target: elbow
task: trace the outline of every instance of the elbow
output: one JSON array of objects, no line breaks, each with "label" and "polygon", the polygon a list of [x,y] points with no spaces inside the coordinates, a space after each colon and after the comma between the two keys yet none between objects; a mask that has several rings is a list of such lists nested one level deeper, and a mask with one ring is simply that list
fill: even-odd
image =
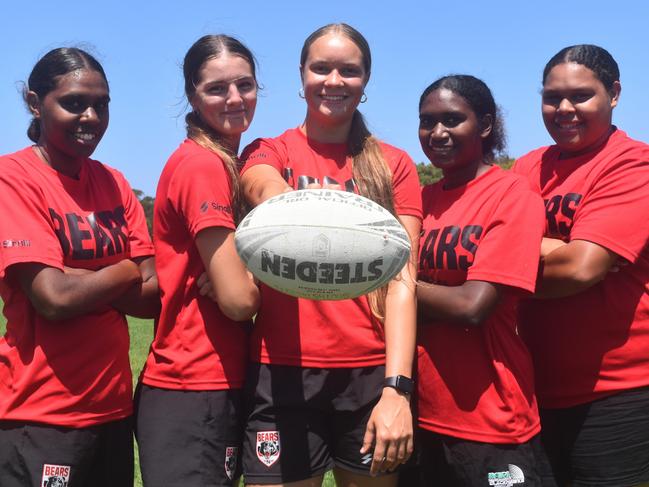
[{"label": "elbow", "polygon": [[226,317],[234,321],[247,321],[253,318],[257,312],[260,302],[260,298],[258,290],[256,292],[252,292],[245,296],[238,296],[236,300],[231,300],[218,301],[219,308]]},{"label": "elbow", "polygon": [[485,320],[489,317],[490,313],[486,310],[480,309],[474,306],[475,307],[469,307],[463,310],[459,320],[462,324],[467,325],[470,327],[478,327],[482,325]]},{"label": "elbow", "polygon": [[39,315],[49,321],[61,321],[71,317],[74,315],[72,308],[61,299],[57,300],[49,299],[41,299],[36,302],[32,302],[34,308]]},{"label": "elbow", "polygon": [[580,290],[585,290],[593,286],[603,280],[606,276],[608,272],[608,269],[604,270],[596,269],[584,266],[575,269],[571,275],[571,279],[575,287]]}]

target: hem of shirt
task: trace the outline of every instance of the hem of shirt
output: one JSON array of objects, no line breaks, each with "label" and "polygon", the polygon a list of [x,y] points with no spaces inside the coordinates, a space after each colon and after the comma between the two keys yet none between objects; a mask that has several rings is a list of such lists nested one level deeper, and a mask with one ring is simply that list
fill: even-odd
[{"label": "hem of shirt", "polygon": [[421,428],[431,432],[464,440],[496,444],[524,444],[538,434],[541,430],[540,419],[531,427],[519,432],[504,434],[494,434],[494,432],[478,432],[474,430],[468,431],[452,428],[434,423],[426,420],[420,417],[417,425]]},{"label": "hem of shirt", "polygon": [[263,355],[255,359],[251,358],[251,361],[268,365],[283,365],[287,366],[324,369],[331,368],[356,368],[377,366],[386,364],[385,354],[379,356],[368,358],[338,358],[331,360],[316,358],[292,357],[278,357],[274,356],[271,358],[267,355]]},{"label": "hem of shirt", "polygon": [[410,216],[415,217],[422,222],[423,218],[423,213],[420,209],[412,207],[409,208],[401,208],[395,209],[396,214],[399,216]]},{"label": "hem of shirt", "polygon": [[198,381],[194,382],[190,381],[151,377],[144,374],[142,377],[141,382],[148,386],[162,389],[175,390],[201,391],[204,390],[218,390],[241,389],[244,383],[244,377],[237,381]]},{"label": "hem of shirt", "polygon": [[522,279],[518,276],[503,274],[497,274],[477,272],[473,273],[469,270],[466,281],[483,281],[514,287],[532,293],[535,291],[536,282]]},{"label": "hem of shirt", "polygon": [[602,399],[608,396],[638,388],[649,386],[649,378],[646,380],[612,389],[608,389],[589,392],[579,396],[564,397],[553,399],[544,399],[537,389],[537,400],[539,409],[564,409],[589,403]]},{"label": "hem of shirt", "polygon": [[215,227],[219,227],[224,228],[231,230],[235,230],[235,226],[232,221],[214,216],[211,216],[204,219],[201,219],[191,228],[189,230],[193,237],[195,238],[199,232],[207,228]]},{"label": "hem of shirt", "polygon": [[144,247],[137,249],[133,250],[131,247],[130,256],[131,258],[148,257],[154,257],[155,255],[155,251],[153,246],[148,247]]},{"label": "hem of shirt", "polygon": [[635,252],[621,246],[615,241],[605,235],[594,233],[579,233],[575,235],[571,235],[570,240],[583,240],[591,242],[601,246],[614,253],[619,255],[625,259],[632,262],[640,256],[640,252]]},{"label": "hem of shirt", "polygon": [[9,414],[3,417],[0,417],[0,421],[6,421],[28,423],[34,423],[59,427],[74,428],[83,428],[95,426],[127,418],[133,415],[133,410],[132,406],[127,409],[112,412],[101,415],[89,415],[81,417],[73,417],[50,415],[45,415],[37,417],[23,417],[19,415]]}]

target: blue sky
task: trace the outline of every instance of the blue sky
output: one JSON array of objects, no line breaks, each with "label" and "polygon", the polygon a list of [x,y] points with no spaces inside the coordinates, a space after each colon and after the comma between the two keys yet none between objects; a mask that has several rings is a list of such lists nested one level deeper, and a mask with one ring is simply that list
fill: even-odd
[{"label": "blue sky", "polygon": [[203,1],[175,2],[159,1],[40,1],[2,3],[0,91],[0,154],[18,150],[29,143],[25,133],[29,118],[20,95],[20,82],[26,79],[35,61],[51,48],[67,45],[86,47],[104,64],[111,88],[111,124],[94,157],[123,171],[133,186],[152,196],[165,160],[184,138],[181,61],[187,49],[198,37],[212,32],[236,35],[251,48],[259,60],[259,79],[263,86],[252,127],[243,137],[244,144],[259,136],[274,136],[301,123],[305,112],[304,101],[296,96],[300,86],[298,68],[301,45],[307,35],[325,23],[345,21],[366,35],[373,52],[373,72],[367,90],[368,102],[360,106],[376,136],[408,151],[416,163],[425,160],[417,139],[417,101],[424,88],[437,77],[451,73],[470,73],[483,79],[490,86],[505,115],[509,154],[515,157],[550,141],[540,118],[540,75],[547,60],[562,47],[577,43],[596,43],[608,49],[620,64],[623,91],[613,120],[632,137],[649,142],[649,35],[649,3],[638,0],[609,2],[573,0],[569,1],[391,1],[332,0],[320,2]]}]

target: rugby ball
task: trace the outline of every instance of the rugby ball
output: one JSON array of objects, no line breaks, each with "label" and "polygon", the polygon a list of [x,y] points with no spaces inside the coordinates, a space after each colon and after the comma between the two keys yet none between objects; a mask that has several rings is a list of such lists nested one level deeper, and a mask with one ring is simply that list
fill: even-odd
[{"label": "rugby ball", "polygon": [[339,300],[357,297],[384,285],[399,273],[409,258],[410,242],[406,230],[390,212],[375,202],[351,192],[323,189],[308,189],[288,192],[271,198],[257,206],[242,220],[235,233],[235,242],[238,253],[248,268],[258,279],[274,289],[293,296],[316,300]]}]

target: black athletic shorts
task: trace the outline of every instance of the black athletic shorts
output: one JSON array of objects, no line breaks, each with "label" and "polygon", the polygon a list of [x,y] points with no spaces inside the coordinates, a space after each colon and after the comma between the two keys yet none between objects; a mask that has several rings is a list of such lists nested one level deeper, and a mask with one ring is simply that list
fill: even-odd
[{"label": "black athletic shorts", "polygon": [[315,477],[334,467],[363,475],[369,475],[372,458],[371,452],[361,456],[360,451],[369,417],[381,394],[385,371],[384,366],[361,368],[331,369],[307,368],[276,365],[250,364],[246,381],[246,402],[250,409],[244,437],[243,456],[243,471],[246,482],[252,484],[276,484],[297,481]]},{"label": "black athletic shorts", "polygon": [[201,391],[183,391],[162,389],[139,384],[135,396],[136,416],[135,428],[143,483],[145,487],[172,486],[199,486],[203,487],[222,486],[231,486],[240,474],[239,460],[242,432],[242,417],[241,390]]},{"label": "black athletic shorts", "polygon": [[539,442],[538,436],[523,444],[494,444],[471,441],[438,434],[419,428],[417,432],[416,443],[417,468],[405,471],[398,485],[405,487],[429,487],[434,486],[449,487],[537,487],[541,485],[537,470],[534,444]]},{"label": "black athletic shorts", "polygon": [[120,420],[83,428],[70,428],[32,423],[0,421],[0,487],[23,487],[27,486],[50,487],[133,487],[133,439],[131,418]]},{"label": "black athletic shorts", "polygon": [[563,409],[544,409],[540,410],[542,429],[542,446],[537,454],[544,487],[561,487],[570,484],[574,487],[596,486],[619,487],[633,486],[649,481],[649,386],[622,392],[585,404]]}]

